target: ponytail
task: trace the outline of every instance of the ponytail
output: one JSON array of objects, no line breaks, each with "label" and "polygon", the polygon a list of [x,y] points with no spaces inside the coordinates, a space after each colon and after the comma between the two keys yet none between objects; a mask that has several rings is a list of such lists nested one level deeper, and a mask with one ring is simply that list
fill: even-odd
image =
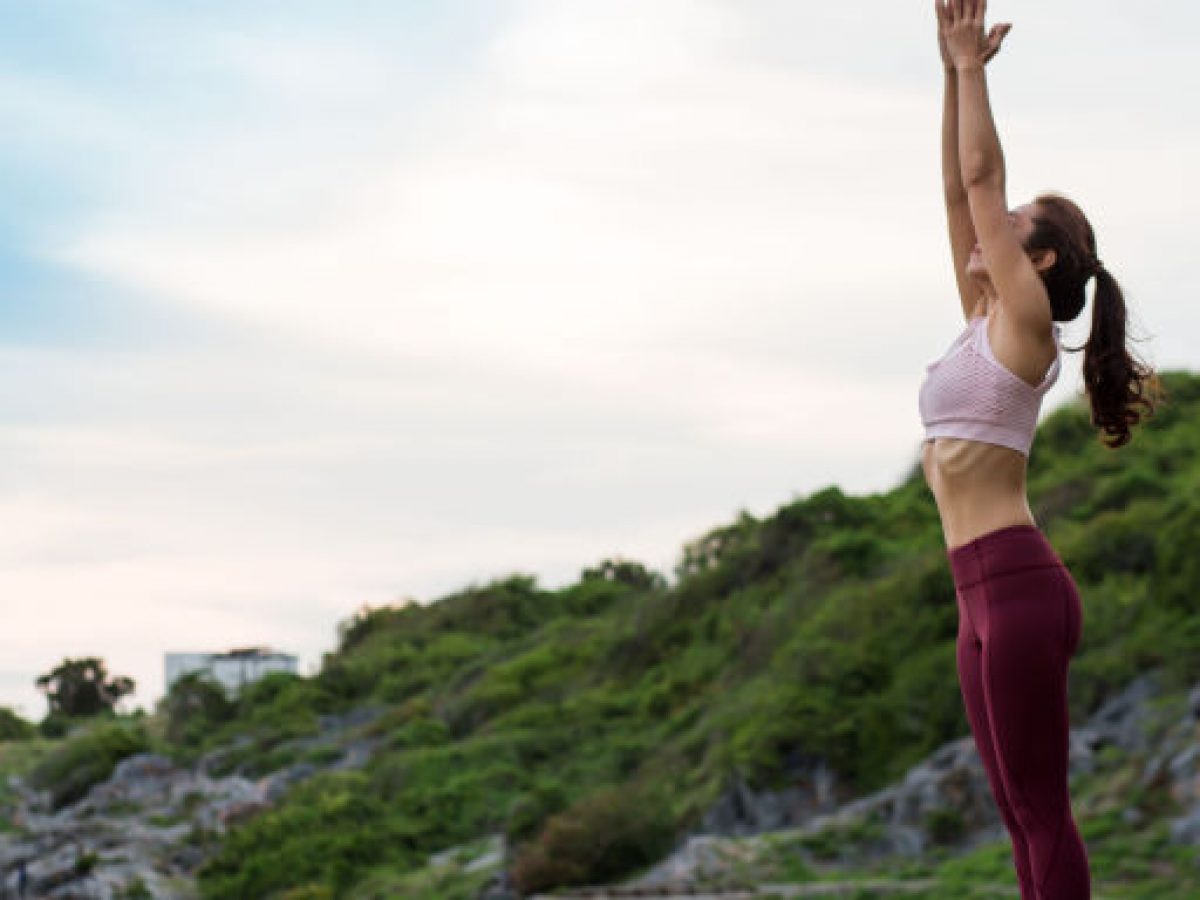
[{"label": "ponytail", "polygon": [[1107,447],[1116,448],[1130,442],[1130,427],[1154,413],[1156,402],[1166,398],[1159,376],[1126,349],[1127,311],[1123,293],[1118,282],[1103,266],[1098,259],[1090,268],[1095,278],[1091,331],[1085,346],[1082,370],[1085,387],[1090,399],[1092,424],[1100,428],[1108,438],[1103,440]]},{"label": "ponytail", "polygon": [[1092,424],[1103,431],[1102,443],[1114,449],[1131,441],[1130,428],[1154,413],[1156,405],[1167,398],[1158,374],[1126,349],[1127,309],[1121,286],[1097,257],[1095,235],[1086,217],[1074,202],[1058,193],[1044,193],[1035,200],[1034,229],[1025,246],[1028,251],[1049,249],[1055,252],[1055,263],[1042,274],[1051,302],[1052,317],[1056,322],[1076,319],[1086,303],[1085,286],[1090,277],[1095,279],[1091,329],[1086,345],[1067,350],[1085,350],[1082,369],[1085,388],[1089,398]]}]

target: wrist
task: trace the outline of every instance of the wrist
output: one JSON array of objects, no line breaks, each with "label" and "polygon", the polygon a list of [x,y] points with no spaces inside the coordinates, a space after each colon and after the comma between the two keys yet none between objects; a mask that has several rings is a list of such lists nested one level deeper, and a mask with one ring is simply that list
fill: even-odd
[{"label": "wrist", "polygon": [[954,67],[957,73],[976,71],[983,71],[985,63],[981,60],[970,60],[956,61]]}]

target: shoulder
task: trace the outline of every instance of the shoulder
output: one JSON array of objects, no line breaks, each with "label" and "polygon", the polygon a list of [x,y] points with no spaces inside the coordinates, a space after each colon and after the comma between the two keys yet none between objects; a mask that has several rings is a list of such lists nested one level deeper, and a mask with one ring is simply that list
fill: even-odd
[{"label": "shoulder", "polygon": [[999,309],[992,317],[997,320],[994,324],[984,323],[985,336],[992,356],[1005,367],[1032,385],[1037,385],[1059,355],[1059,337],[1061,330],[1057,323],[1037,328],[1031,328],[1017,317],[1008,315]]},{"label": "shoulder", "polygon": [[990,328],[993,336],[1002,334],[1014,341],[1029,347],[1053,347],[1061,333],[1061,324],[1046,318],[1031,319],[1006,309],[1001,303],[997,305],[991,317],[996,320],[996,324]]}]

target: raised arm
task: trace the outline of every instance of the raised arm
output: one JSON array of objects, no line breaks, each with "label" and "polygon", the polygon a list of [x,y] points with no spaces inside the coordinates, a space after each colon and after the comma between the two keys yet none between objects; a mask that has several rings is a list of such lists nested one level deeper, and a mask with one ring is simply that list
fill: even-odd
[{"label": "raised arm", "polygon": [[[958,75],[946,41],[946,31],[952,19],[948,5],[944,0],[935,0],[935,9],[937,13],[939,48],[944,74],[942,130],[942,166],[944,195],[952,257],[957,287],[964,317],[968,321],[976,310],[982,294],[973,284],[966,271],[970,255],[977,239],[969,207],[968,196],[960,162]],[[991,59],[998,50],[1006,29],[998,34],[984,60]]]},{"label": "raised arm", "polygon": [[942,129],[942,164],[944,197],[952,258],[957,288],[964,317],[969,320],[977,304],[978,294],[966,272],[969,257],[976,240],[976,233],[971,219],[966,189],[962,178],[959,157],[957,75],[952,66],[945,71]]},{"label": "raised arm", "polygon": [[1049,338],[1051,322],[1050,305],[1044,284],[1023,246],[1010,217],[1007,202],[1004,158],[991,109],[984,70],[988,49],[995,35],[1011,26],[995,26],[989,36],[984,35],[985,0],[953,0],[950,28],[946,32],[947,44],[958,74],[960,162],[972,221],[976,231],[988,277],[995,289],[1003,313],[1020,328],[1039,338]]}]

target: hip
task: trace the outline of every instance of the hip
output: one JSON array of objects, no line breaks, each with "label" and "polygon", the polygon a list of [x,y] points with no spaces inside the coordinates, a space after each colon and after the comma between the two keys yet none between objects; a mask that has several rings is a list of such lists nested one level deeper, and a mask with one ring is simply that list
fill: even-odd
[{"label": "hip", "polygon": [[1032,652],[1035,637],[1052,642],[1045,647],[1049,652],[1073,655],[1081,637],[1083,613],[1081,593],[1068,568],[1040,529],[1033,525],[1017,524],[995,529],[946,551],[954,581],[959,609],[965,633],[978,640],[994,639],[1006,644],[1011,639]]}]

